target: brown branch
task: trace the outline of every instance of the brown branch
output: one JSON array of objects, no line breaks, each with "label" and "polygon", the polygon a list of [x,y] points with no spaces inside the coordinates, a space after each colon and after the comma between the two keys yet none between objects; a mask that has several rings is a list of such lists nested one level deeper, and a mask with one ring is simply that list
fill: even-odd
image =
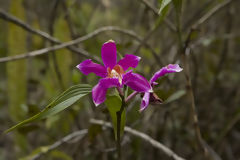
[{"label": "brown branch", "polygon": [[206,22],[208,20],[219,11],[221,10],[219,9],[221,9],[228,6],[231,2],[234,2],[234,0],[227,0],[219,4],[214,7],[208,12],[205,14],[194,23],[190,28],[190,30],[187,36],[188,42],[190,41],[191,36],[193,32],[199,28],[199,26]]},{"label": "brown branch", "polygon": [[[81,42],[89,38],[88,34],[87,36],[84,36],[79,38],[75,40],[74,40],[64,43],[50,47],[45,48],[38,50],[37,50],[23,54],[18,55],[16,56],[12,56],[0,58],[0,63],[3,62],[13,61],[26,58],[33,57],[45,54],[46,53],[57,50],[71,46]],[[85,52],[83,49],[81,52]]]},{"label": "brown branch", "polygon": [[[3,10],[0,9],[0,18],[15,24],[27,31],[40,36],[45,39],[55,43],[58,44],[62,44],[62,42],[46,33],[40,30],[35,29],[30,26],[17,18],[7,13]],[[84,39],[83,40],[79,42],[79,43],[90,38],[99,34],[102,32],[109,31],[114,31],[122,33],[127,35],[135,39],[141,43],[144,40],[134,32],[130,30],[124,29],[119,28],[121,27],[107,26],[98,29],[87,35],[82,37]],[[75,47],[71,45],[67,45],[66,48],[85,57],[90,58],[98,62],[101,62],[100,58],[91,55],[86,51],[80,48]],[[29,54],[31,55],[22,55],[19,57],[11,57],[13,58],[8,57],[0,58],[0,62],[5,62],[19,59],[26,58],[30,56],[30,57],[33,55]],[[154,50],[149,44],[145,43],[144,44],[145,46],[150,49],[152,54],[156,57],[157,53]],[[54,49],[52,50],[58,50],[56,49],[58,48]],[[63,48],[65,47],[63,44]],[[51,48],[50,51],[52,51]]]},{"label": "brown branch", "polygon": [[[54,26],[57,15],[57,11],[58,7],[60,4],[61,0],[55,0],[54,3],[53,8],[52,8],[49,20],[48,24],[49,23],[48,27],[50,35],[53,36],[54,34]],[[55,52],[53,51],[54,52],[50,55],[52,55],[51,59],[52,58],[53,65],[57,78],[58,83],[62,90],[65,90],[65,87],[63,82],[61,73],[59,67],[59,65],[58,65]],[[50,46],[53,46],[54,44],[54,42],[50,42]]]},{"label": "brown branch", "polygon": [[[14,16],[11,15],[4,11],[5,10],[0,9],[0,18],[7,21],[12,23],[31,33],[35,34],[42,37],[43,38],[51,42],[53,42],[57,44],[61,44],[62,42],[55,38],[51,36],[47,33],[43,32],[43,31],[32,28],[32,27],[19,19]],[[100,59],[98,57],[90,55],[88,52],[82,49],[71,46],[68,46],[67,48],[75,53],[81,54],[80,55],[85,57],[94,59],[95,61],[100,62]]]},{"label": "brown branch", "polygon": [[65,15],[64,13],[64,17],[68,25],[68,26],[72,39],[74,39],[78,36],[76,36],[76,31],[74,27],[73,28],[73,23],[70,16],[70,12],[68,7],[67,6],[66,1],[63,1],[62,4],[62,10],[63,8]]},{"label": "brown branch", "polygon": [[220,156],[213,150],[211,146],[209,146],[203,138],[201,132],[199,125],[199,122],[196,107],[195,100],[192,83],[191,81],[190,70],[190,65],[188,60],[186,59],[188,58],[187,55],[189,55],[190,49],[188,46],[190,42],[190,38],[188,36],[186,40],[185,39],[185,44],[183,49],[182,52],[182,57],[184,66],[184,70],[186,81],[186,85],[189,95],[191,103],[191,114],[193,122],[196,138],[199,146],[204,152],[205,155],[207,159],[221,160]]},{"label": "brown branch", "polygon": [[47,146],[47,150],[44,151],[39,153],[30,159],[35,160],[36,160],[40,158],[45,154],[55,149],[63,144],[68,142],[74,139],[75,138],[81,139],[84,136],[88,133],[88,129],[84,129],[82,130],[76,131],[68,135],[57,141],[48,147]]},{"label": "brown branch", "polygon": [[[185,39],[189,39],[188,42],[190,41],[192,33],[197,30],[198,30],[198,28],[208,20],[219,11],[230,4],[232,2],[236,2],[236,0],[227,0],[219,4],[214,7],[209,11],[197,20],[196,21],[196,22],[192,24],[190,28],[186,37],[188,37]],[[174,61],[176,61],[178,55],[177,54],[174,58]],[[187,30],[185,29],[189,26],[186,26],[182,29],[185,30]],[[197,40],[196,42],[198,42]]]},{"label": "brown branch", "polygon": [[147,41],[153,34],[157,29],[158,27],[156,26],[152,28],[140,42],[140,43],[137,47],[134,52],[135,53],[137,54],[140,50],[143,45],[146,45],[151,51],[152,55],[153,55],[155,60],[158,66],[159,65],[160,67],[164,66],[164,65],[157,53],[156,53],[154,49],[152,49],[148,43],[147,42]]},{"label": "brown branch", "polygon": [[[46,53],[64,48],[68,48],[73,45],[77,44],[93,37],[103,32],[108,31],[116,31],[124,33],[136,38],[138,40],[142,39],[140,38],[133,32],[127,30],[123,30],[118,27],[108,26],[107,27],[103,27],[96,30],[84,36],[78,38],[74,40],[50,47],[45,48],[38,50],[15,56],[7,57],[0,58],[0,63],[3,62],[5,62],[17,60],[26,58],[31,57],[42,55]],[[100,62],[100,59],[98,58],[94,58],[87,53],[87,52],[79,48],[80,52],[85,54],[83,55],[89,58],[90,57],[99,62]],[[53,38],[51,36],[51,38],[49,40]]]},{"label": "brown branch", "polygon": [[208,12],[205,14],[194,23],[191,28],[193,29],[197,29],[200,25],[204,23],[209,19],[215,14],[223,8],[230,4],[232,2],[234,2],[234,0],[227,0],[217,5]]},{"label": "brown branch", "polygon": [[[125,34],[135,39],[140,42],[142,41],[142,38],[140,37],[134,32],[130,30],[125,29],[121,29],[120,27],[111,26],[108,26],[104,27],[97,29],[94,31],[84,36],[78,38],[74,40],[50,47],[45,48],[38,50],[15,56],[7,57],[0,58],[0,63],[3,62],[13,61],[26,58],[31,57],[42,55],[46,53],[64,48],[72,48],[72,44],[73,45],[77,44],[94,37],[95,36],[103,32],[109,31],[113,31]],[[94,57],[90,55],[84,50],[80,48],[77,49],[86,57],[91,58],[98,62],[101,62],[99,58],[94,56]],[[145,45],[148,47],[151,47],[147,45]],[[153,50],[152,48],[151,50]]]},{"label": "brown branch", "polygon": [[[209,95],[211,95],[215,94],[216,91],[215,88],[217,86],[219,78],[219,74],[220,74],[222,70],[226,60],[228,57],[230,45],[230,39],[224,39],[223,42],[223,47],[219,57],[220,57],[217,65],[216,72],[214,76],[213,82],[210,88],[210,90]],[[228,10],[226,14],[226,21],[225,32],[226,34],[230,34],[232,32],[233,20],[233,14],[230,7],[228,7]],[[212,96],[207,96],[209,97],[208,99],[210,100],[210,97]]]},{"label": "brown branch", "polygon": [[[155,140],[148,135],[144,133],[140,132],[129,127],[125,126],[124,131],[135,136],[140,138],[151,144],[152,146],[160,150],[170,157],[176,160],[183,160],[185,159],[179,156],[170,149],[159,142]],[[91,118],[90,123],[95,124],[101,125],[109,128],[113,128],[112,127],[111,123],[100,120],[92,119]]]},{"label": "brown branch", "polygon": [[190,49],[189,45],[191,40],[191,36],[194,30],[196,30],[199,26],[205,22],[210,18],[218,11],[232,2],[234,0],[228,0],[218,5],[212,9],[195,22],[191,27],[186,39],[184,41],[182,38],[182,32],[179,28],[178,31],[179,37],[180,51],[180,55],[181,53],[183,59],[184,69],[186,79],[187,87],[189,95],[191,102],[192,120],[193,118],[194,128],[195,132],[197,141],[198,141],[198,145],[202,148],[204,152],[206,157],[210,159],[217,159],[217,160],[221,159],[213,149],[206,143],[202,137],[201,131],[199,126],[199,122],[197,114],[195,100],[190,74],[190,65],[188,59],[187,61],[187,56],[190,51]]},{"label": "brown branch", "polygon": [[[135,136],[140,138],[151,144],[154,147],[162,151],[167,155],[172,158],[176,160],[183,160],[185,159],[179,156],[170,149],[165,146],[144,133],[140,132],[129,127],[125,126],[124,131]],[[88,133],[88,129],[84,129],[82,130],[76,131],[62,138],[51,145],[43,152],[41,152],[36,155],[33,156],[35,157],[31,157],[32,160],[36,160],[40,158],[44,155],[55,149],[60,146],[71,141],[72,140],[76,138],[79,140],[80,139]],[[104,126],[109,128],[113,128],[112,127],[111,123],[100,120],[92,119],[91,118],[90,123]]]}]

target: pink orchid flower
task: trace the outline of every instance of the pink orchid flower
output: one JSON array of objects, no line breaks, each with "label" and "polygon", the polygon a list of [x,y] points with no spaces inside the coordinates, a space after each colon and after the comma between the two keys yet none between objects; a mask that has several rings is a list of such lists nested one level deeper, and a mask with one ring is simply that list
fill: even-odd
[{"label": "pink orchid flower", "polygon": [[100,64],[95,63],[90,59],[84,60],[83,62],[76,66],[83,74],[87,75],[90,73],[94,73],[98,76],[102,77],[99,81],[97,85],[93,87],[92,92],[92,97],[95,104],[97,106],[105,101],[106,97],[107,90],[113,87],[122,88],[124,84],[128,86],[132,89],[138,92],[143,92],[148,93],[152,91],[152,88],[148,81],[142,76],[131,71],[126,72],[130,67],[135,68],[136,68],[141,58],[137,56],[130,54],[126,54],[124,58],[123,58],[117,62],[117,51],[115,42],[112,40],[107,41],[109,42],[104,43],[101,50],[101,54],[104,66]]},{"label": "pink orchid flower", "polygon": [[[152,87],[158,83],[154,82],[159,78],[169,73],[181,72],[183,69],[177,64],[170,64],[162,68],[153,75],[149,82]],[[152,92],[146,91],[148,92],[145,92],[143,97],[142,100],[141,104],[140,111],[142,111],[148,107],[150,101],[154,101],[157,100],[159,101],[158,97],[155,97],[153,92]]]}]

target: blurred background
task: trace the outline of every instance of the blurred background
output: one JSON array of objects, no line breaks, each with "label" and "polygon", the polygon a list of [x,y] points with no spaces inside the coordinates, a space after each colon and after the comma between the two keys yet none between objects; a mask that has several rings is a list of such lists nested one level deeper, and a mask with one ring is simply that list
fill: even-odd
[{"label": "blurred background", "polygon": [[[95,61],[101,60],[100,53],[102,44],[110,39],[116,41],[119,56],[126,54],[134,54],[143,57],[135,71],[150,79],[153,74],[162,67],[170,63],[178,63],[185,71],[160,78],[159,84],[154,90],[165,103],[161,105],[151,105],[142,113],[138,113],[141,97],[137,96],[128,107],[126,125],[150,136],[173,150],[176,154],[187,159],[227,159],[232,160],[240,158],[240,85],[240,20],[238,16],[240,8],[240,1],[234,0],[174,0],[173,2],[165,0],[59,0],[0,0],[0,129],[1,133],[15,124],[37,113],[41,110],[59,94],[74,84],[87,83],[93,85],[98,82],[98,77],[92,74],[85,76],[74,67],[84,59],[91,58]],[[0,136],[0,160],[29,159],[37,155],[37,159],[51,160],[60,159],[64,160],[81,159],[91,160],[102,159],[116,159],[116,155],[113,130],[90,124],[89,119],[94,118],[108,121],[112,121],[104,104],[96,108],[92,102],[91,95],[85,97],[61,113],[36,123],[32,123],[8,134]],[[122,143],[123,150],[123,159],[135,159],[139,160],[154,159],[171,159],[165,153],[139,138],[125,132]],[[53,46],[60,42],[66,42],[84,36],[80,42],[70,47],[43,53],[39,56],[31,56],[16,60],[2,57],[13,57],[33,51]],[[88,133],[74,138],[52,149],[50,147],[64,137],[78,130],[89,129]],[[170,3],[158,14],[164,1]],[[198,115],[198,123],[193,117]],[[205,148],[209,154],[204,153]]]}]

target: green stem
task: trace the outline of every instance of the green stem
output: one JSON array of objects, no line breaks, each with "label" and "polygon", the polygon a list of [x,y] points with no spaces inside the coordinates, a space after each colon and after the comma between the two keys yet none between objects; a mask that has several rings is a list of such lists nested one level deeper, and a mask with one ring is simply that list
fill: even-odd
[{"label": "green stem", "polygon": [[126,97],[122,95],[121,97],[122,99],[122,104],[120,109],[117,113],[116,111],[117,119],[117,142],[116,146],[117,144],[118,159],[119,160],[121,160],[121,119],[122,113],[124,110],[126,104],[125,102],[125,98],[123,97]]}]

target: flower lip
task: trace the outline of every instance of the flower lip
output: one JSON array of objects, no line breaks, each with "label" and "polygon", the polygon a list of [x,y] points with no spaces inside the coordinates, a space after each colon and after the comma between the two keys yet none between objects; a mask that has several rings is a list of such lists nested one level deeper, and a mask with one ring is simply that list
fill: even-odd
[{"label": "flower lip", "polygon": [[120,65],[116,64],[118,65],[115,65],[113,69],[112,69],[108,67],[107,70],[108,75],[106,76],[109,78],[118,78],[120,84],[122,85],[122,80],[124,72],[125,73],[123,69]]}]

